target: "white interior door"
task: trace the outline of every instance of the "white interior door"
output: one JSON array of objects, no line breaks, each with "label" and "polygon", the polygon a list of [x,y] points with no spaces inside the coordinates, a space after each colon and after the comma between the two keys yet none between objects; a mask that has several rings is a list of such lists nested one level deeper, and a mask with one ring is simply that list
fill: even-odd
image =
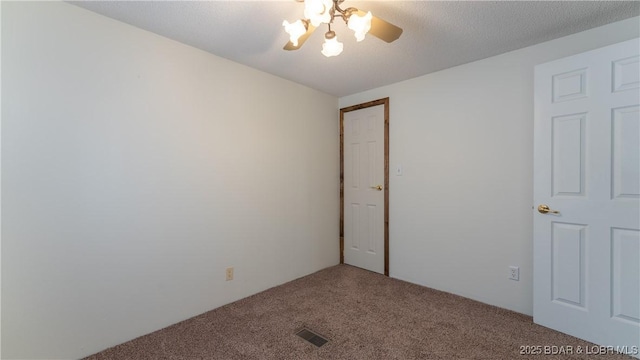
[{"label": "white interior door", "polygon": [[378,105],[372,107],[346,112],[343,119],[344,139],[344,263],[380,273],[384,273],[384,146],[384,105]]},{"label": "white interior door", "polygon": [[[541,65],[535,67],[534,216],[534,322],[622,352],[637,356],[640,343],[640,114],[639,38]],[[543,204],[560,213],[542,213],[536,208]]]}]

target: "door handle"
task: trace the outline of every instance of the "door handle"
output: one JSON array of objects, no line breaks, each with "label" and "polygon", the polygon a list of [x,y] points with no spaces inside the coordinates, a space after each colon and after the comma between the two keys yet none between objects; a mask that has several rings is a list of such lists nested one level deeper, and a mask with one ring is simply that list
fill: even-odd
[{"label": "door handle", "polygon": [[381,191],[383,190],[383,186],[382,185],[378,185],[376,186],[371,186],[372,189],[377,189],[375,190]]},{"label": "door handle", "polygon": [[550,209],[548,205],[544,204],[540,204],[537,209],[539,213],[545,214],[549,213],[554,214],[559,214],[559,211],[554,210]]}]

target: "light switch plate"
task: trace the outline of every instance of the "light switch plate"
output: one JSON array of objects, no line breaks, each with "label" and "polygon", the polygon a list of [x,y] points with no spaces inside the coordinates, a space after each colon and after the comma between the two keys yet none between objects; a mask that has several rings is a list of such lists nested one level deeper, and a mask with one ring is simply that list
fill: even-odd
[{"label": "light switch plate", "polygon": [[396,176],[402,176],[403,171],[402,170],[402,164],[398,164],[396,167]]}]

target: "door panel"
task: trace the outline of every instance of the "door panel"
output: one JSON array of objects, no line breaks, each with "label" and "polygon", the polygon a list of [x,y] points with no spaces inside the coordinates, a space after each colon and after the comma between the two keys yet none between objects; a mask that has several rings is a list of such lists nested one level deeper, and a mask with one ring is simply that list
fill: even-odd
[{"label": "door panel", "polygon": [[[535,70],[534,206],[534,322],[601,345],[619,347],[620,351],[637,356],[640,343],[640,77],[638,69],[640,49],[639,38],[537,66]],[[541,213],[536,209],[539,204],[545,204],[559,213]]]},{"label": "door panel", "polygon": [[586,226],[578,224],[571,224],[554,222],[552,226],[551,240],[552,244],[552,276],[551,280],[552,288],[552,299],[556,302],[567,304],[581,308],[585,308],[585,292],[586,268],[585,264],[586,244]]},{"label": "door panel", "polygon": [[612,231],[612,267],[611,271],[613,281],[611,294],[612,312],[612,316],[617,320],[628,321],[635,324],[640,324],[640,307],[636,304],[640,304],[640,267],[637,266],[637,257],[640,252],[640,232],[636,230],[614,228]]},{"label": "door panel", "polygon": [[613,175],[613,186],[612,193],[614,197],[618,199],[625,198],[636,199],[640,197],[640,153],[637,146],[640,142],[640,125],[639,106],[631,106],[613,110],[613,149],[612,153]]},{"label": "door panel", "polygon": [[586,114],[577,114],[573,115],[556,117],[552,119],[552,126],[553,138],[552,149],[553,155],[552,192],[554,196],[562,195],[571,196],[584,196],[585,128]]}]

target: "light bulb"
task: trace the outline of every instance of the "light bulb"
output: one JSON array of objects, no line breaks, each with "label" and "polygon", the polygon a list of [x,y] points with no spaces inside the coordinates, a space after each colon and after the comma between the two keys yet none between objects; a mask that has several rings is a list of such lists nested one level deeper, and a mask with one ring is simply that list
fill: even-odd
[{"label": "light bulb", "polygon": [[327,57],[336,56],[340,54],[343,50],[343,43],[338,42],[337,40],[337,36],[333,36],[332,38],[325,38],[325,42],[323,43],[322,50],[322,54]]},{"label": "light bulb", "polygon": [[371,24],[372,16],[371,12],[367,12],[366,16],[360,16],[356,14],[352,14],[349,18],[348,23],[348,28],[354,31],[357,42],[364,40],[365,36],[371,28]]},{"label": "light bulb", "polygon": [[324,5],[322,0],[305,0],[305,11],[308,11],[314,14],[319,14],[324,12]]},{"label": "light bulb", "polygon": [[333,0],[305,0],[305,7],[304,14],[305,18],[309,19],[311,23],[314,27],[318,27],[322,23],[329,23],[331,19],[330,11],[333,6]]},{"label": "light bulb", "polygon": [[298,41],[300,37],[306,33],[307,29],[302,20],[298,20],[293,23],[289,23],[285,19],[282,24],[285,30],[290,36],[290,40],[294,46],[298,46]]}]

